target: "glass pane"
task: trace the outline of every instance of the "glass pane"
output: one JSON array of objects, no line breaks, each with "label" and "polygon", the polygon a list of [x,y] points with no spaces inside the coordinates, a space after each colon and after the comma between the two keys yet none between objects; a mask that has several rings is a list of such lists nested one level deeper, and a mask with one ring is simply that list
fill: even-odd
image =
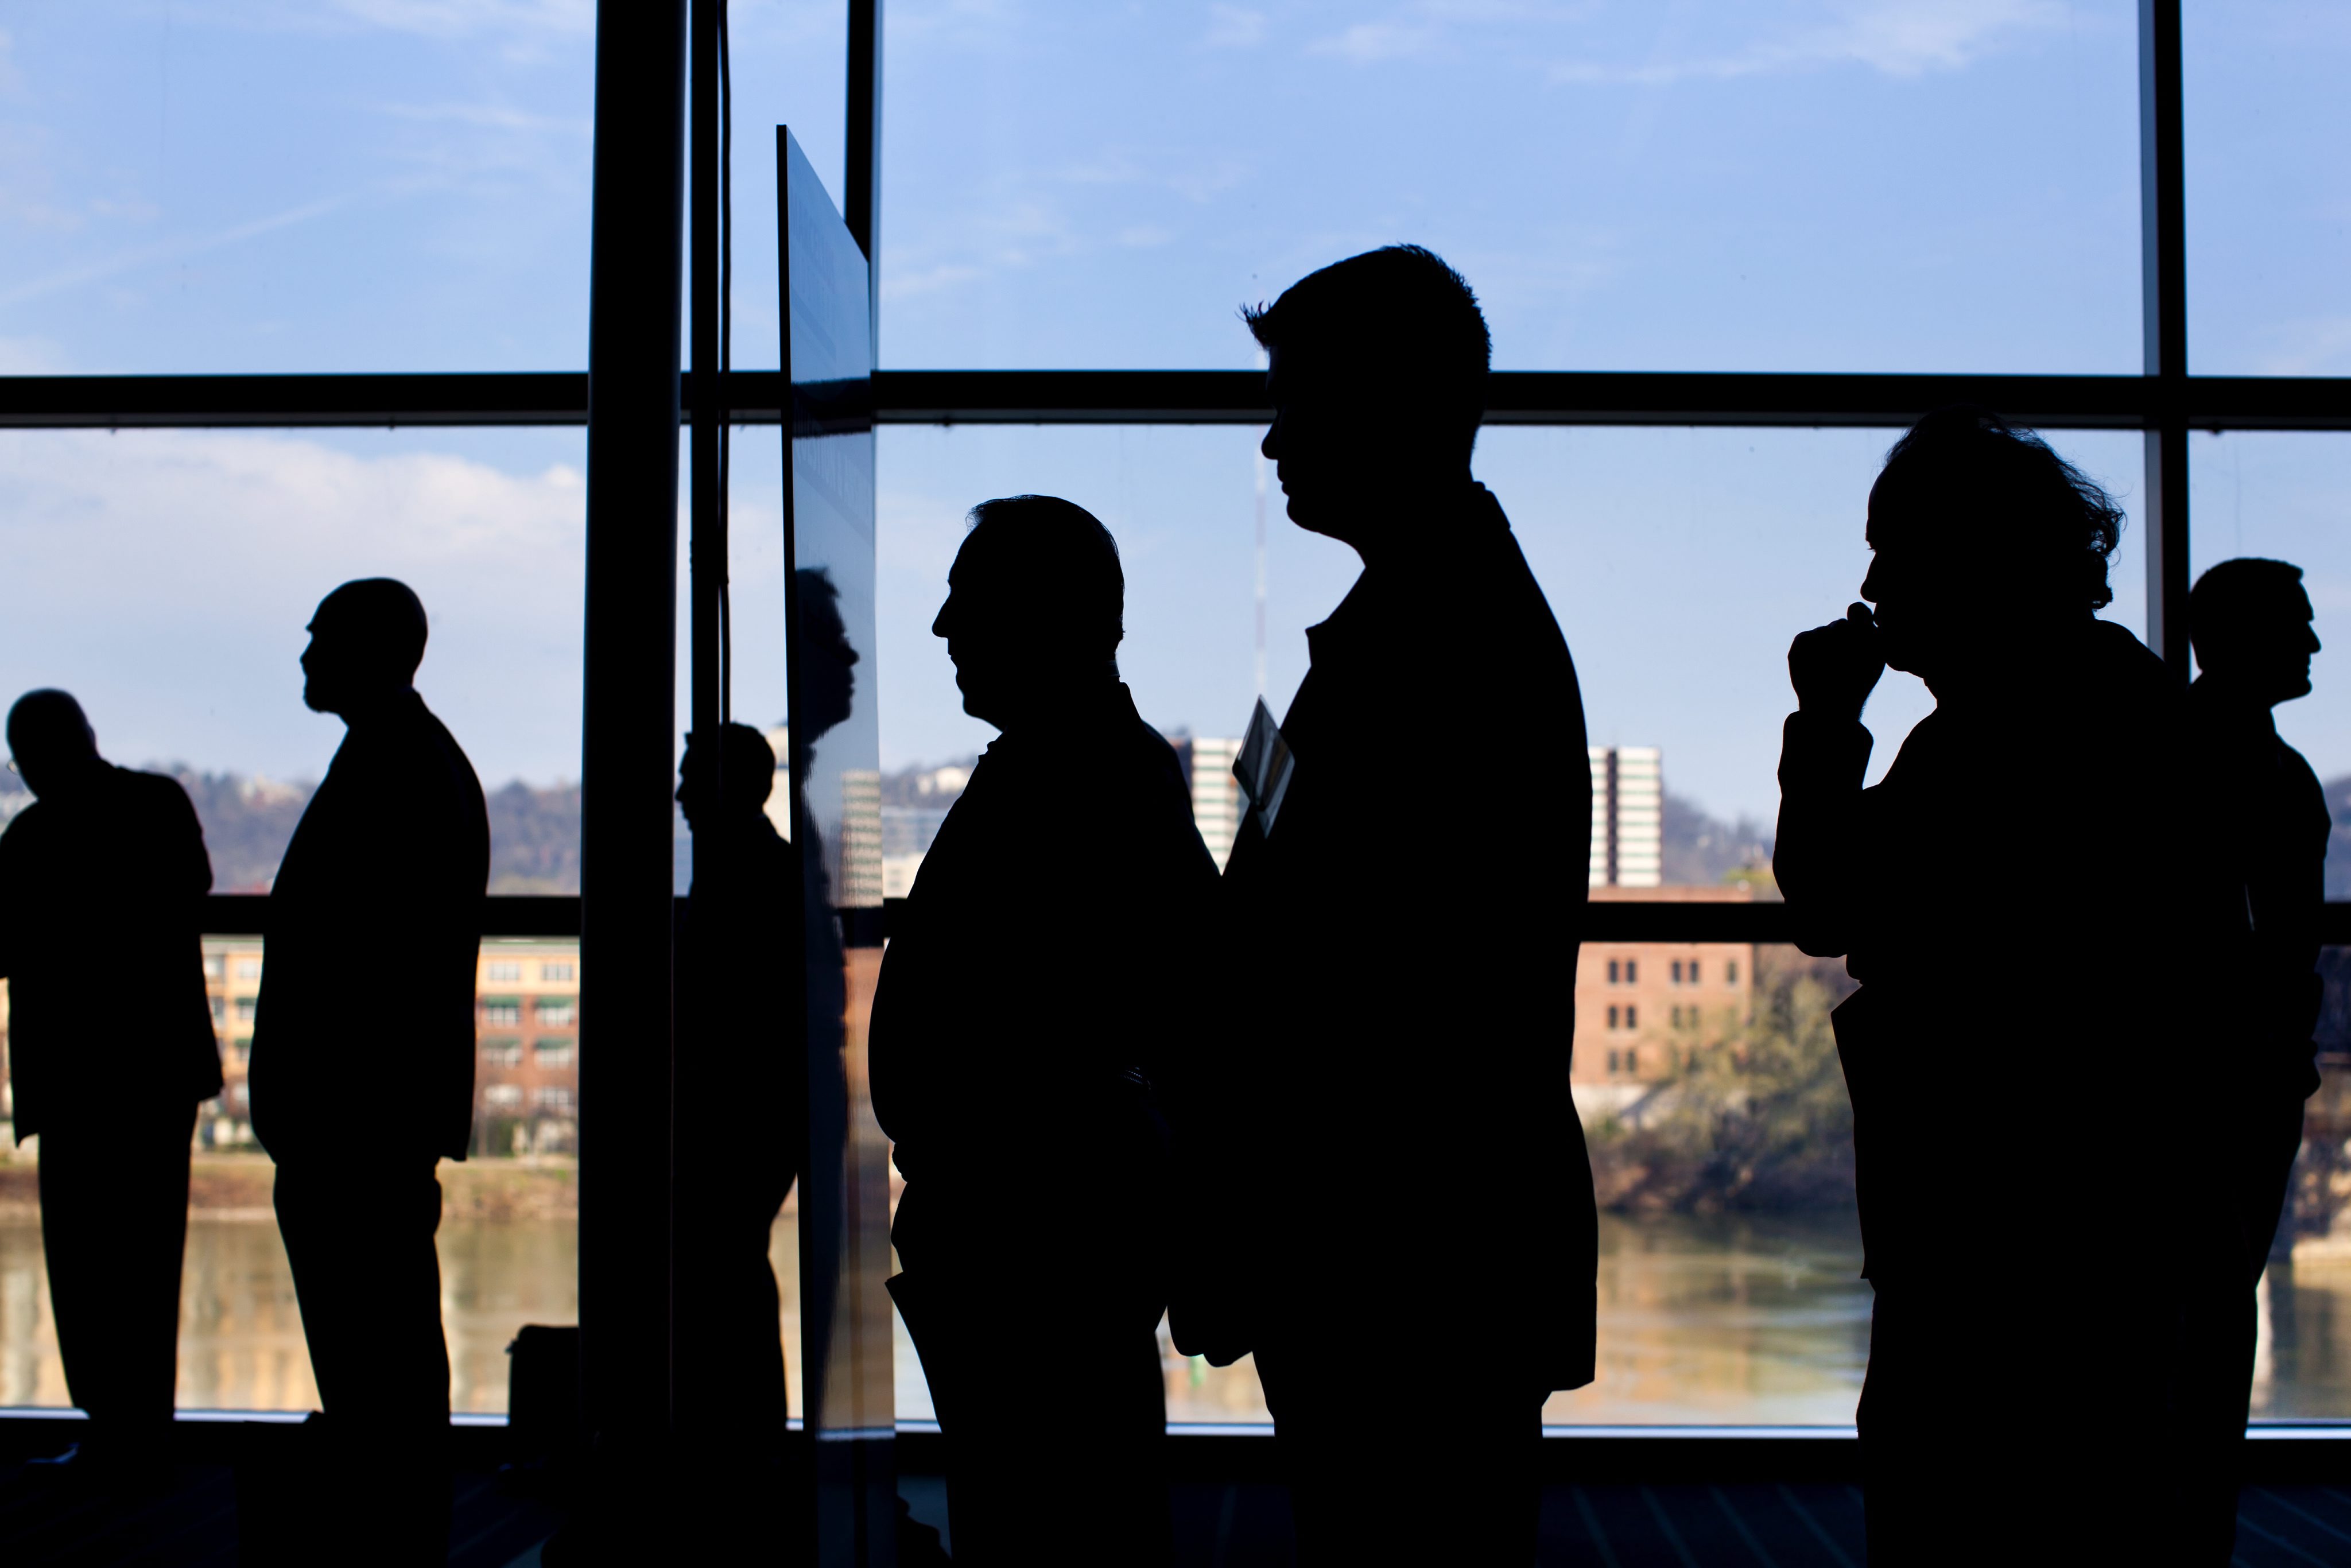
[{"label": "glass pane", "polygon": [[837,211],[844,206],[846,5],[828,0],[730,0],[727,15],[731,47],[732,124],[732,365],[741,369],[775,369],[779,364],[776,129],[789,127]]},{"label": "glass pane", "polygon": [[303,806],[344,735],[340,722],[304,707],[299,659],[310,614],[323,594],[348,578],[392,574],[416,588],[433,621],[417,688],[465,748],[490,798],[494,893],[577,893],[584,536],[584,434],[577,430],[331,432],[0,432],[0,634],[1,704],[33,685],[59,685],[78,695],[111,761],[179,775],[199,809],[219,892],[266,890]]},{"label": "glass pane", "polygon": [[2319,965],[2325,989],[2317,1035],[2322,1086],[2304,1107],[2304,1140],[2289,1189],[2281,1231],[2256,1293],[2258,1333],[2252,1405],[2255,1419],[2341,1419],[2351,1416],[2351,1204],[2346,1201],[2351,1166],[2351,948],[2324,949]]},{"label": "glass pane", "polygon": [[[521,1027],[504,1018],[500,1005],[577,995],[578,941],[486,940],[479,963],[478,1053],[471,1159],[439,1165],[444,1207],[437,1239],[454,1411],[496,1413],[507,1409],[507,1345],[522,1324],[578,1322],[577,1029],[521,1007]],[[193,1410],[313,1410],[319,1403],[297,1299],[271,1205],[275,1166],[252,1138],[246,1082],[252,1010],[266,957],[259,939],[214,936],[201,944],[221,1055],[224,1092],[198,1110],[182,1287],[177,1405]],[[0,1092],[0,1406],[68,1405],[40,1238],[37,1138],[17,1148],[5,1090]],[[7,985],[0,981],[0,1062],[6,1058]]]},{"label": "glass pane", "polygon": [[2342,375],[2351,371],[2351,294],[2343,278],[2347,246],[2351,246],[2351,175],[2335,152],[2351,136],[2351,110],[2338,86],[2351,68],[2351,15],[2325,0],[2194,0],[2182,7],[2186,226],[2189,370],[2199,374]]},{"label": "glass pane", "polygon": [[888,8],[882,364],[906,367],[1244,367],[1254,358],[1234,310],[1343,256],[1394,240],[1426,244],[1462,268],[1488,305],[1502,369],[2126,372],[2140,370],[2136,7],[2123,0],[2063,5],[1856,7],[1816,0],[1701,8],[1630,5],[1361,7],[1322,0],[1180,6],[977,7],[925,0]]},{"label": "glass pane", "polygon": [[[1839,963],[1816,964],[1783,948],[1590,943],[1579,974],[1574,1106],[1588,1126],[1603,1203],[1601,1381],[1552,1401],[1548,1419],[1569,1423],[1849,1422],[1865,1353],[1868,1301],[1851,1206],[1848,1115],[1824,1012],[1849,988]],[[1626,896],[1747,898],[1740,873],[1768,865],[1789,638],[1843,612],[1865,572],[1864,505],[1892,431],[1497,429],[1481,435],[1477,470],[1499,496],[1577,658],[1593,747],[1657,749],[1664,782],[1656,887]],[[884,882],[901,890],[991,730],[961,714],[952,665],[929,629],[972,503],[1024,490],[1062,495],[1095,510],[1121,542],[1129,591],[1121,667],[1144,717],[1188,746],[1197,817],[1207,828],[1226,755],[1257,694],[1257,431],[1228,427],[1045,428],[886,427],[880,441]],[[1279,714],[1306,667],[1305,627],[1325,616],[1355,576],[1353,554],[1287,522],[1277,492],[1266,498],[1265,697]],[[1262,1395],[1247,1363],[1220,1372],[1167,1354],[1171,1420],[1264,1420]],[[1719,1109],[1733,1092],[1800,1116],[1808,1134],[1759,1161],[1711,1162]],[[2131,501],[2142,465],[2137,434],[2055,432],[2056,447]],[[1880,776],[1929,700],[1916,680],[1890,673],[1868,710]],[[2142,545],[2134,518],[2113,573],[2116,621],[2137,631],[2143,620]],[[1743,1162],[1759,1174],[1737,1193],[1707,1186]],[[902,1371],[901,1415],[925,1414],[927,1398]]]},{"label": "glass pane", "polygon": [[[2199,575],[2220,560],[2245,555],[2282,559],[2302,568],[2323,647],[2312,663],[2312,695],[2280,705],[2273,712],[2281,737],[2301,750],[2334,796],[2351,788],[2351,540],[2343,530],[2346,501],[2351,501],[2351,434],[2231,432],[2192,435],[2190,452],[2191,574]],[[2351,844],[2329,859],[2329,897],[2351,899]]]},{"label": "glass pane", "polygon": [[94,0],[88,4],[14,9],[0,52],[0,143],[7,150],[0,190],[0,370],[17,373],[565,370],[585,365],[594,7],[570,5],[166,5]]},{"label": "glass pane", "polygon": [[[1481,433],[1476,470],[1500,499],[1577,660],[1592,745],[1662,747],[1667,795],[1729,823],[1746,817],[1766,833],[1776,813],[1780,723],[1792,706],[1783,655],[1795,632],[1837,617],[1855,596],[1868,560],[1862,533],[1866,495],[1895,431],[1504,427]],[[928,633],[969,507],[987,497],[1033,491],[1064,496],[1096,512],[1121,543],[1129,587],[1122,669],[1144,717],[1169,733],[1238,737],[1256,695],[1257,430],[1237,427],[885,427],[881,433],[881,666],[890,696],[882,719],[884,771],[968,762],[993,733],[964,714],[944,643]],[[1307,667],[1304,631],[1338,603],[1359,568],[1352,551],[1288,523],[1278,487],[1266,498],[1266,701],[1280,715]],[[2052,444],[2116,493],[2130,517],[2109,578],[2116,598],[2105,615],[2137,632],[2144,628],[2144,550],[2136,507],[2143,464],[2136,434],[2059,431]],[[1889,672],[1870,704],[1876,776],[1930,701],[1915,678]]]}]

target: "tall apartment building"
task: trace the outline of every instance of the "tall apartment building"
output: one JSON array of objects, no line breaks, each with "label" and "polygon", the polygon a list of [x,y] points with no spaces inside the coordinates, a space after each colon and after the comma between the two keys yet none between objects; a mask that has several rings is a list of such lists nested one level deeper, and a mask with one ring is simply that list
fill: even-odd
[{"label": "tall apartment building", "polygon": [[1244,802],[1239,784],[1232,770],[1242,743],[1237,738],[1196,738],[1177,742],[1179,751],[1187,750],[1191,799],[1196,825],[1218,869],[1223,871],[1238,834]]},{"label": "tall apartment building", "polygon": [[1593,797],[1589,883],[1591,886],[1656,887],[1662,883],[1662,789],[1661,754],[1656,747],[1589,747]]}]

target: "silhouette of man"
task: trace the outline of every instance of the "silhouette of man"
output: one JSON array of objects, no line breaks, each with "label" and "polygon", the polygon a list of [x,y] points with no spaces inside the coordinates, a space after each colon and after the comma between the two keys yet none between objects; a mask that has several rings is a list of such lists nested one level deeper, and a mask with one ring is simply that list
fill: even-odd
[{"label": "silhouette of man", "polygon": [[949,1450],[951,1529],[957,1563],[1164,1563],[1170,1550],[1164,1464],[1165,1398],[1155,1328],[1165,1305],[1165,1133],[1149,1087],[1182,1039],[1201,1027],[1191,951],[1216,884],[1174,749],[1139,717],[1114,661],[1123,632],[1123,577],[1113,540],[1091,514],[1058,497],[1018,497],[977,507],[933,632],[946,640],[967,712],[1001,730],[941,826],[893,932],[872,1011],[872,1103],[905,1182],[892,1236],[904,1270],[891,1284],[919,1352]]},{"label": "silhouette of man", "polygon": [[[1177,1348],[1222,1363],[1253,1351],[1290,1477],[1301,1562],[1530,1562],[1534,1557],[1541,1411],[1547,1394],[1592,1381],[1596,1246],[1591,1173],[1570,1091],[1574,976],[1589,862],[1590,778],[1578,682],[1568,648],[1497,501],[1470,474],[1490,353],[1483,315],[1461,277],[1424,248],[1392,246],[1315,272],[1246,320],[1268,352],[1274,421],[1265,439],[1295,524],[1354,548],[1364,572],[1330,618],[1308,631],[1311,666],[1281,725],[1295,768],[1270,828],[1249,810],[1224,875],[1233,989],[1221,1108],[1206,1093],[1187,1100],[1177,1139],[1206,1180],[1210,1253],[1190,1265],[1170,1317]],[[1499,771],[1539,792],[1506,852],[1458,831]],[[1419,828],[1399,788],[1416,779],[1445,828]]]},{"label": "silhouette of man", "polygon": [[2313,1041],[2322,998],[2316,965],[2331,818],[2319,781],[2302,755],[2278,737],[2271,709],[2311,693],[2310,659],[2320,648],[2300,569],[2274,559],[2240,559],[2219,563],[2198,580],[2188,604],[2192,643],[2201,673],[2188,692],[2199,768],[2199,814],[2210,839],[2215,893],[2233,916],[2224,951],[2226,1008],[2214,1017],[2215,1038],[2234,1040],[2222,1083],[2221,1196],[2239,1248],[2241,1270],[2220,1282],[2210,1324],[2218,1434],[2225,1448],[2209,1469],[2214,1480],[2207,1519],[2216,1536],[2208,1560],[2224,1563],[2233,1547],[2239,1455],[2253,1373],[2258,1309],[2252,1291],[2270,1259],[2303,1134],[2303,1103],[2319,1084]]},{"label": "silhouette of man", "polygon": [[180,1291],[195,1107],[223,1086],[201,963],[202,899],[213,881],[199,821],[176,780],[108,764],[77,701],[64,691],[37,690],[20,697],[5,722],[13,767],[37,798],[0,833],[0,976],[10,983],[10,1065],[17,1139],[38,1134],[43,1238],[58,1344],[70,1396],[92,1421],[86,1452],[150,1453],[168,1430],[173,1409]]},{"label": "silhouette of man", "polygon": [[[1796,637],[1788,662],[1800,708],[1785,723],[1775,869],[1802,952],[1844,956],[1860,988],[1833,1016],[1855,1113],[1861,1227],[1875,1302],[1869,1364],[1859,1408],[1871,1564],[2173,1561],[2179,1489],[2182,1280],[2208,1260],[2215,1244],[2196,1134],[2175,1136],[2183,1033],[2210,917],[2162,846],[2190,821],[2179,684],[2126,630],[2096,619],[2123,516],[2103,491],[2034,435],[1975,409],[1932,413],[1893,446],[1868,500],[1869,572],[1846,619]],[[1873,740],[1860,716],[1887,665],[1919,675],[1936,697],[1879,785],[1863,788]],[[2132,1288],[2101,1293],[2095,1322],[2061,1311],[2068,1283],[2118,1279]],[[2095,1416],[2096,1439],[2030,1411],[2049,1399]]]},{"label": "silhouette of man", "polygon": [[307,706],[342,717],[349,730],[297,828],[273,885],[249,1074],[254,1133],[277,1163],[275,1202],[326,1418],[335,1441],[379,1450],[340,1478],[356,1488],[381,1478],[386,1552],[435,1560],[446,1551],[446,1478],[432,1469],[449,1416],[449,1377],[434,1239],[442,1205],[435,1162],[466,1156],[473,1100],[475,987],[489,848],[484,793],[464,752],[411,685],[427,640],[426,614],[414,593],[395,580],[371,579],[344,583],[317,607],[302,662]]},{"label": "silhouette of man", "polygon": [[804,981],[799,938],[799,864],[765,810],[777,774],[775,752],[757,729],[729,723],[715,747],[690,736],[676,798],[694,833],[695,878],[684,909],[674,960],[677,1100],[675,1288],[679,1321],[675,1382],[682,1425],[709,1454],[748,1460],[773,1456],[784,1440],[787,1407],[778,1289],[769,1259],[771,1229],[798,1173],[806,1128],[807,1072],[793,1042]]}]

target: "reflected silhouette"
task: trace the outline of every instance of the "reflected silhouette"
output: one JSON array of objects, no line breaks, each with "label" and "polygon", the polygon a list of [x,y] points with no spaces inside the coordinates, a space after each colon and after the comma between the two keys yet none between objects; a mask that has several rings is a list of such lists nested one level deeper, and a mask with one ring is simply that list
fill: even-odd
[{"label": "reflected silhouette", "polygon": [[[1212,1239],[1187,1260],[1170,1319],[1177,1347],[1222,1364],[1253,1351],[1290,1476],[1301,1562],[1529,1562],[1534,1556],[1541,1411],[1546,1394],[1593,1379],[1596,1226],[1589,1164],[1569,1087],[1575,968],[1589,862],[1590,777],[1577,676],[1566,644],[1496,499],[1470,474],[1490,351],[1485,323],[1468,285],[1428,251],[1396,246],[1315,272],[1247,319],[1269,354],[1275,419],[1265,440],[1296,524],[1353,547],[1364,572],[1331,617],[1308,632],[1312,664],[1281,726],[1296,766],[1270,831],[1249,810],[1224,876],[1227,935],[1217,1016],[1198,1035],[1217,1049],[1179,1106],[1193,1234]],[[1525,791],[1507,852],[1470,830],[1501,769]]]},{"label": "reflected silhouette", "polygon": [[373,578],[343,584],[319,604],[303,659],[306,705],[343,718],[348,732],[298,823],[272,889],[249,1076],[254,1133],[277,1164],[275,1203],[336,1460],[327,1500],[363,1511],[389,1561],[436,1561],[446,1551],[448,1375],[434,1240],[442,1207],[435,1162],[465,1158],[473,1102],[475,987],[489,852],[484,793],[463,751],[411,685],[428,635],[424,609],[405,584]]},{"label": "reflected silhouette", "polygon": [[186,793],[174,779],[108,764],[78,703],[64,691],[39,690],[19,698],[5,722],[13,767],[37,799],[0,833],[0,976],[9,982],[9,1062],[17,1141],[37,1135],[42,1231],[58,1348],[70,1396],[91,1418],[90,1436],[72,1457],[78,1463],[126,1450],[146,1457],[172,1421],[192,1139],[198,1103],[220,1092],[223,1080],[205,993],[200,946],[202,899],[213,881],[200,825]]},{"label": "reflected silhouette", "polygon": [[[690,736],[676,798],[694,833],[695,879],[684,909],[674,956],[675,1090],[680,1114],[674,1145],[674,1397],[679,1425],[712,1461],[742,1468],[769,1459],[782,1449],[787,1410],[778,1289],[769,1259],[771,1231],[805,1156],[807,1075],[796,1044],[805,967],[798,944],[799,862],[765,811],[778,772],[775,753],[758,730],[727,723],[716,747]],[[763,1499],[760,1514],[773,1521],[772,1500]],[[721,1498],[730,1510],[748,1500]]]},{"label": "reflected silhouette", "polygon": [[2207,1521],[2214,1531],[2233,1531],[2240,1454],[2253,1376],[2258,1307],[2252,1291],[2273,1255],[2290,1256],[2291,1234],[2279,1224],[2302,1139],[2304,1103],[2318,1085],[2314,1040],[2323,989],[2316,970],[2331,815],[2319,782],[2304,757],[2278,736],[2271,709],[2311,693],[2310,661],[2320,647],[2299,568],[2275,560],[2241,559],[2220,562],[2198,580],[2188,603],[2193,648],[2201,672],[2188,694],[2198,764],[2199,813],[2207,831],[2213,894],[2231,919],[2211,1039],[2226,1051],[2214,1062],[2222,1202],[2241,1259],[2238,1273],[2221,1276],[2204,1325],[2215,1389],[2214,1433],[2225,1448],[2211,1463]]},{"label": "reflected silhouette", "polygon": [[[872,1103],[905,1183],[892,1236],[904,1270],[890,1284],[918,1351],[947,1443],[952,1537],[958,1563],[1151,1563],[1171,1549],[1162,1446],[1165,1416],[1156,1328],[1165,1300],[1165,1135],[1152,1088],[1182,1045],[1216,1023],[1193,1001],[1205,979],[1194,956],[1216,881],[1175,752],[1138,715],[1114,663],[1122,631],[1123,577],[1112,538],[1091,515],[1063,499],[1022,496],[977,507],[933,632],[946,640],[967,711],[1003,732],[984,754],[924,860],[887,950],[872,1014]],[[1088,917],[1072,926],[1065,911],[1082,898]]]},{"label": "reflected silhouette", "polygon": [[[1865,1276],[1875,1290],[1870,1359],[1859,1410],[1872,1564],[2168,1561],[2179,1543],[2182,1292],[2162,1287],[2102,1299],[2095,1325],[2066,1316],[2069,1283],[2126,1277],[2161,1256],[2183,1282],[2215,1258],[2205,1168],[2174,1100],[2194,1013],[2195,961],[2214,924],[2177,861],[2154,852],[2190,823],[2179,683],[2125,628],[2095,619],[2123,517],[2105,493],[2033,435],[1976,409],[1932,413],[1894,445],[1868,498],[1866,606],[1795,639],[1788,662],[1800,708],[1785,723],[1776,870],[1803,952],[1844,956],[1860,988],[1833,1018],[1855,1113]],[[1873,739],[1860,720],[1865,701],[1887,666],[1919,675],[1937,699],[1877,786],[1863,788]],[[2036,1398],[2058,1387],[2097,1424],[2094,1443],[2069,1422],[2018,1420],[2005,1389]]]}]

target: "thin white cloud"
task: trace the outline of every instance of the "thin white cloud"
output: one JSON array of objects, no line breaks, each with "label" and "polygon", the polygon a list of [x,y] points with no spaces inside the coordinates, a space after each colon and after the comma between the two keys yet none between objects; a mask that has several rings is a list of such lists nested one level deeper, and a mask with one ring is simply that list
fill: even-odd
[{"label": "thin white cloud", "polygon": [[1841,6],[1834,20],[1787,37],[1761,41],[1743,49],[1719,55],[1669,57],[1635,64],[1571,60],[1552,67],[1551,77],[1559,82],[1666,85],[1686,80],[1720,80],[1842,65],[1860,65],[1886,75],[1906,78],[1939,70],[1959,70],[2026,34],[2063,27],[2068,16],[2057,0],[1974,0],[1957,5],[1947,0],[1864,0]]},{"label": "thin white cloud", "polygon": [[2273,334],[2279,344],[2262,358],[2262,373],[2276,375],[2306,375],[2342,374],[2351,364],[2351,316],[2333,316],[2301,319],[2288,324]]},{"label": "thin white cloud", "polygon": [[1264,12],[1228,4],[1215,4],[1210,6],[1210,27],[1205,42],[1210,48],[1249,48],[1260,46],[1266,39],[1268,19]]},{"label": "thin white cloud", "polygon": [[316,776],[336,736],[300,707],[295,660],[310,608],[334,584],[359,575],[395,575],[415,586],[434,622],[421,686],[469,748],[486,779],[576,777],[585,483],[569,462],[517,473],[432,447],[432,433],[322,440],[277,433],[140,431],[0,433],[0,546],[11,566],[0,578],[0,693],[52,682],[83,693],[122,761],[176,758],[282,777]]},{"label": "thin white cloud", "polygon": [[1397,21],[1378,21],[1355,24],[1332,36],[1312,41],[1308,47],[1309,53],[1336,57],[1356,65],[1411,57],[1426,51],[1437,42],[1441,29],[1431,24],[1415,24]]},{"label": "thin white cloud", "polygon": [[349,197],[335,197],[302,204],[206,235],[180,236],[120,250],[113,254],[14,285],[0,287],[0,306],[13,305],[170,260],[229,246],[327,214],[350,204]]},{"label": "thin white cloud", "polygon": [[340,15],[381,29],[445,39],[471,38],[489,35],[533,34],[549,37],[593,37],[595,20],[594,0],[333,0],[332,9]]}]

